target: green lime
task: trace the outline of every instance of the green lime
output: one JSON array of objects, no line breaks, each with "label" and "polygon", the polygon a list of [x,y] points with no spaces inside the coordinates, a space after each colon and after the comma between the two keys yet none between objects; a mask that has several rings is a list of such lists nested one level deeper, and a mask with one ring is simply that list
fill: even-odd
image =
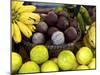
[{"label": "green lime", "polygon": [[59,71],[59,69],[56,63],[50,60],[46,61],[46,62],[42,64],[41,68],[41,72],[50,72]]},{"label": "green lime", "polygon": [[81,49],[77,52],[76,56],[77,60],[79,63],[84,65],[89,63],[92,59],[93,58],[93,54],[91,50],[87,47],[84,47],[80,48]]},{"label": "green lime", "polygon": [[88,64],[90,65],[88,65],[90,69],[96,69],[96,59],[94,57],[91,62]]},{"label": "green lime", "polygon": [[60,68],[60,69],[65,70],[72,70],[73,66],[74,63],[75,65],[76,59],[74,55],[71,51],[68,50],[64,50],[61,52],[60,53],[58,56],[58,64]]},{"label": "green lime", "polygon": [[36,45],[38,46],[33,47],[30,53],[30,58],[31,60],[36,62],[37,64],[41,64],[46,61],[47,61],[49,57],[48,50],[44,45]]},{"label": "green lime", "polygon": [[88,66],[84,65],[79,65],[77,68],[77,70],[84,70],[89,69]]},{"label": "green lime", "polygon": [[12,73],[17,72],[20,67],[21,67],[22,63],[22,59],[20,55],[18,53],[12,52]]},{"label": "green lime", "polygon": [[36,63],[32,61],[27,61],[29,62],[24,63],[21,68],[20,67],[19,73],[33,73],[40,72],[40,67],[39,67],[37,63],[36,65]]}]

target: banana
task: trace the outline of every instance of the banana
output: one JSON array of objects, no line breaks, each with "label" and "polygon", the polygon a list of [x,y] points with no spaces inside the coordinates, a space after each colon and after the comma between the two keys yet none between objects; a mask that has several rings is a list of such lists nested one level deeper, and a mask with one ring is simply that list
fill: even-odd
[{"label": "banana", "polygon": [[18,11],[18,13],[29,12],[34,12],[36,9],[36,7],[31,5],[26,5],[28,6],[22,6]]},{"label": "banana", "polygon": [[91,48],[91,45],[89,44],[88,37],[86,34],[83,39],[83,41],[84,45],[90,48]]},{"label": "banana", "polygon": [[91,46],[94,48],[96,47],[96,26],[95,21],[90,27],[88,31],[88,40]]},{"label": "banana", "polygon": [[33,25],[27,25],[29,29],[33,32],[35,32],[36,27]]},{"label": "banana", "polygon": [[13,38],[16,43],[20,43],[22,39],[20,30],[16,23],[14,23],[13,26],[14,29]]},{"label": "banana", "polygon": [[12,7],[11,5],[12,10],[14,10],[16,6],[17,2],[18,1],[12,1]]},{"label": "banana", "polygon": [[36,13],[21,13],[19,19],[19,21],[23,22],[25,24],[38,24],[40,20],[40,15]]},{"label": "banana", "polygon": [[16,22],[19,27],[21,32],[28,38],[30,38],[32,35],[32,33],[30,29],[23,23],[19,21],[16,21]]},{"label": "banana", "polygon": [[84,6],[81,6],[80,9],[80,11],[79,11],[81,14],[84,20],[87,24],[88,25],[90,25],[92,22],[92,20],[87,10]]},{"label": "banana", "polygon": [[18,1],[16,1],[15,11],[17,12],[23,5],[24,2]]}]

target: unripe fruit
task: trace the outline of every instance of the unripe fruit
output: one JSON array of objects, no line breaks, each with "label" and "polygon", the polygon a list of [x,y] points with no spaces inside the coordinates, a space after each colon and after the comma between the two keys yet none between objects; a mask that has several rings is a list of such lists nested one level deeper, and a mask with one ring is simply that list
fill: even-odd
[{"label": "unripe fruit", "polygon": [[88,66],[84,65],[81,65],[77,67],[77,70],[84,70],[89,69]]},{"label": "unripe fruit", "polygon": [[22,59],[20,55],[18,53],[12,52],[12,73],[17,72],[20,67],[21,67],[22,63]]},{"label": "unripe fruit", "polygon": [[46,62],[42,64],[41,68],[41,72],[48,72],[59,71],[59,69],[56,63],[50,60],[46,61]]},{"label": "unripe fruit", "polygon": [[46,61],[47,61],[49,57],[48,50],[44,45],[36,45],[38,46],[33,47],[30,53],[30,58],[31,60],[36,62],[37,64],[41,64]]},{"label": "unripe fruit", "polygon": [[96,59],[94,57],[91,62],[88,64],[90,65],[88,65],[90,69],[96,69]]},{"label": "unripe fruit", "polygon": [[89,63],[92,59],[93,58],[93,54],[91,50],[87,47],[84,47],[80,48],[81,49],[77,52],[76,56],[77,60],[79,63],[84,65]]},{"label": "unripe fruit", "polygon": [[73,65],[76,61],[76,59],[74,55],[71,51],[67,50],[65,50],[61,52],[58,56],[58,66],[59,66],[61,70],[71,70],[73,67]]},{"label": "unripe fruit", "polygon": [[40,72],[40,68],[39,67],[37,63],[36,65],[36,63],[32,61],[27,61],[29,62],[24,63],[21,68],[20,67],[19,73],[33,73]]}]

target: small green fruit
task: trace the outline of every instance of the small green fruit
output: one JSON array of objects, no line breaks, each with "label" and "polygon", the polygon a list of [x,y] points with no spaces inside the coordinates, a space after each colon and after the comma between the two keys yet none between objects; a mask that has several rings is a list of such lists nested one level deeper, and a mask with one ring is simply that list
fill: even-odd
[{"label": "small green fruit", "polygon": [[22,59],[20,55],[18,53],[12,52],[12,73],[17,72],[20,67],[21,67],[22,63]]},{"label": "small green fruit", "polygon": [[29,62],[24,63],[21,68],[20,67],[19,73],[33,73],[40,72],[40,67],[39,67],[37,63],[36,65],[36,63],[32,61],[27,61]]},{"label": "small green fruit", "polygon": [[84,65],[89,63],[92,59],[93,58],[93,54],[91,50],[87,47],[84,47],[80,48],[81,49],[77,52],[76,56],[77,60],[79,63]]},{"label": "small green fruit", "polygon": [[30,53],[30,58],[31,60],[36,62],[37,64],[41,64],[46,61],[47,61],[49,57],[48,50],[44,45],[36,45],[38,46],[33,47]]},{"label": "small green fruit", "polygon": [[75,64],[76,60],[76,59],[74,55],[71,51],[67,50],[64,50],[61,52],[60,53],[58,56],[58,67],[59,65],[60,69],[65,70],[71,70],[73,68],[73,64]]},{"label": "small green fruit", "polygon": [[42,64],[41,68],[41,72],[50,72],[59,71],[59,69],[56,63],[50,60],[46,61],[46,62]]},{"label": "small green fruit", "polygon": [[88,66],[84,65],[81,65],[77,67],[77,70],[84,70],[89,69]]},{"label": "small green fruit", "polygon": [[96,69],[96,59],[94,57],[91,62],[88,64],[90,65],[88,65],[90,69]]}]

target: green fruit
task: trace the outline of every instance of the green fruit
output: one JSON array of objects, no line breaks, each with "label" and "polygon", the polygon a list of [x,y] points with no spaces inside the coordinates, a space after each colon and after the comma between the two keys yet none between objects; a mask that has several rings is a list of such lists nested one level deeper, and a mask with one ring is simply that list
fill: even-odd
[{"label": "green fruit", "polygon": [[46,61],[46,62],[42,64],[41,68],[41,72],[50,72],[59,71],[59,69],[56,63],[50,60]]},{"label": "green fruit", "polygon": [[37,63],[36,65],[36,63],[32,61],[27,61],[29,62],[24,63],[21,68],[20,67],[19,73],[33,73],[40,72],[40,67],[39,67]]},{"label": "green fruit", "polygon": [[89,69],[88,66],[84,65],[79,65],[77,68],[77,70],[84,70]]},{"label": "green fruit", "polygon": [[76,60],[75,56],[74,55],[71,51],[67,50],[64,50],[61,52],[60,53],[58,56],[58,66],[59,66],[61,70],[71,70],[73,68],[73,64],[75,64]]},{"label": "green fruit", "polygon": [[57,60],[59,59],[56,58],[52,58],[51,60],[57,64]]},{"label": "green fruit", "polygon": [[79,63],[84,65],[89,63],[92,59],[93,55],[92,51],[87,47],[84,47],[80,48],[81,49],[77,52],[76,56],[77,60]]},{"label": "green fruit", "polygon": [[31,60],[36,62],[37,64],[41,64],[46,61],[47,61],[49,57],[48,50],[45,46],[41,45],[36,45],[38,46],[33,47],[30,53],[30,58]]},{"label": "green fruit", "polygon": [[91,62],[88,64],[90,65],[88,65],[90,69],[96,69],[96,59],[94,57]]},{"label": "green fruit", "polygon": [[12,73],[17,72],[20,67],[21,67],[22,63],[22,59],[20,55],[18,53],[12,52]]},{"label": "green fruit", "polygon": [[77,68],[79,64],[76,62],[73,64],[73,66],[72,70],[76,70],[76,68]]}]

